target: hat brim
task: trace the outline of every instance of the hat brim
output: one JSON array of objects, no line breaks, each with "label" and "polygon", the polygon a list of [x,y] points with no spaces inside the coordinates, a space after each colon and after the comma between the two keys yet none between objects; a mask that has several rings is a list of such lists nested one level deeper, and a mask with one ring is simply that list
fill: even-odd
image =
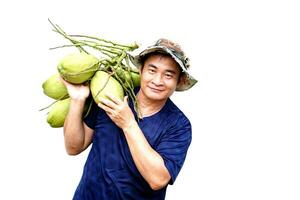
[{"label": "hat brim", "polygon": [[148,54],[150,53],[157,52],[167,53],[169,55],[177,62],[182,71],[182,74],[179,83],[177,84],[176,91],[182,91],[187,90],[194,86],[198,81],[191,75],[188,72],[185,67],[183,63],[172,51],[167,48],[163,46],[152,46],[154,47],[149,47],[143,51],[139,54],[135,56],[131,55],[128,52],[128,55],[131,61],[137,68],[141,68],[143,63],[142,62],[142,58]]}]

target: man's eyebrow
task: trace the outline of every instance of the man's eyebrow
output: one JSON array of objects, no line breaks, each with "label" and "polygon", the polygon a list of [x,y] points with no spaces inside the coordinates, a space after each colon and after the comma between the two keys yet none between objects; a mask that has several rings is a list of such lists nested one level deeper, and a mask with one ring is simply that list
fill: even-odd
[{"label": "man's eyebrow", "polygon": [[165,71],[173,74],[176,74],[176,71],[172,70],[167,70]]},{"label": "man's eyebrow", "polygon": [[[176,74],[176,71],[175,70],[167,69],[166,72],[174,74]],[[148,66],[149,67],[151,67],[157,69],[158,67],[150,63]]]},{"label": "man's eyebrow", "polygon": [[148,66],[149,67],[151,67],[156,69],[158,68],[154,65],[150,63]]}]

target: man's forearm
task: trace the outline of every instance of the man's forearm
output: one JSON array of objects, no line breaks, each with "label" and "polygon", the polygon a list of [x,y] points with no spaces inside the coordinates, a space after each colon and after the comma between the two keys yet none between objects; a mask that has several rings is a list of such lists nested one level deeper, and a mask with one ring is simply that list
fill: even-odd
[{"label": "man's forearm", "polygon": [[123,130],[132,156],[136,166],[141,174],[148,183],[153,190],[157,190],[162,188],[167,185],[170,179],[170,176],[168,171],[164,164],[164,160],[162,158],[150,145],[146,139],[140,128],[138,127],[137,123],[133,123],[129,128]]},{"label": "man's forearm", "polygon": [[66,151],[70,154],[72,155],[77,154],[81,152],[84,145],[84,140],[85,136],[84,135],[84,131],[82,119],[82,115],[85,101],[81,100],[71,100],[70,105],[70,109],[65,121],[64,126],[64,134]]}]

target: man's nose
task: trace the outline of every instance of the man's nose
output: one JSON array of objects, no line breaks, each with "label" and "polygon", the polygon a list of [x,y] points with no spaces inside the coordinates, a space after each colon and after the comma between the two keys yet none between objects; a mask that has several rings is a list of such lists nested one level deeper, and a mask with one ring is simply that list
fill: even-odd
[{"label": "man's nose", "polygon": [[162,75],[158,74],[152,78],[154,79],[152,80],[154,84],[158,85],[162,84],[163,79],[162,81]]}]

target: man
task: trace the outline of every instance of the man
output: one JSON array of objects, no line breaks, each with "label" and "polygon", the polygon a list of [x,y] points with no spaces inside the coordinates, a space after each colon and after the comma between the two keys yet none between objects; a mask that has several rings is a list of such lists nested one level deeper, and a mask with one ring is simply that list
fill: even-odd
[{"label": "man", "polygon": [[71,155],[76,155],[83,151],[93,142],[91,149],[85,165],[82,178],[78,186],[73,199],[78,200],[107,199],[111,200],[118,199],[134,199],[138,200],[149,199],[157,200],[165,198],[166,189],[168,184],[173,184],[184,162],[191,139],[191,126],[189,120],[169,98],[175,90],[180,91],[190,89],[197,81],[186,72],[189,66],[188,60],[178,45],[166,39],[160,39],[154,45],[149,47],[137,56],[131,58],[140,70],[141,84],[136,94],[139,105],[139,110],[142,116],[139,120],[133,108],[133,104],[126,96],[123,101],[107,94],[110,100],[102,99],[98,105],[94,105],[88,116],[82,122],[82,114],[85,101],[89,95],[89,86],[66,84],[71,100],[70,109],[64,125],[64,133],[66,150]]}]

